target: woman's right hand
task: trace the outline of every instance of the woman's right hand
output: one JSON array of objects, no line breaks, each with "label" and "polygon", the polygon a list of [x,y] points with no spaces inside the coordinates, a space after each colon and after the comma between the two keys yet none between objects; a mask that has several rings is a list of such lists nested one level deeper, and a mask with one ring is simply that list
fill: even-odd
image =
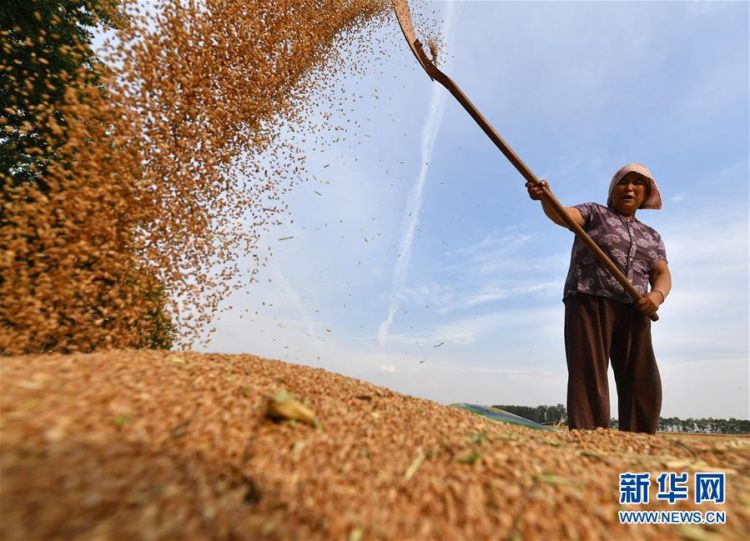
[{"label": "woman's right hand", "polygon": [[546,180],[541,179],[539,183],[534,183],[527,181],[525,185],[527,189],[529,195],[532,200],[541,200],[544,190],[543,189],[544,187],[548,188],[549,186]]}]

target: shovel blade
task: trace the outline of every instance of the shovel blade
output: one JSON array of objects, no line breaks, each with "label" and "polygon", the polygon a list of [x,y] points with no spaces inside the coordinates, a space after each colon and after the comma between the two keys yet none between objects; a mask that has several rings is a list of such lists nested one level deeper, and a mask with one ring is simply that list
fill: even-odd
[{"label": "shovel blade", "polygon": [[434,79],[432,72],[435,68],[430,62],[425,54],[421,44],[417,38],[414,29],[410,9],[407,0],[392,0],[392,5],[396,14],[397,19],[406,40],[411,50],[418,62],[431,78]]}]

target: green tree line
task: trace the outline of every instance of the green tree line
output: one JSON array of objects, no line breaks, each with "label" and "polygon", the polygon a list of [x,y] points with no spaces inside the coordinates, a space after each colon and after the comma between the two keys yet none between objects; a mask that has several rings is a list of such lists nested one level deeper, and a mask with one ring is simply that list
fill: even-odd
[{"label": "green tree line", "polygon": [[[750,420],[731,418],[727,419],[705,418],[691,418],[683,419],[676,417],[660,417],[658,426],[658,430],[664,432],[689,432],[727,434],[743,434],[750,433]],[[547,405],[532,406],[498,405],[493,406],[541,424],[557,424],[563,422],[567,419],[566,407],[562,404],[558,404],[553,406]],[[613,429],[618,427],[618,419],[612,418],[610,425]]]},{"label": "green tree line", "polygon": [[541,424],[555,424],[559,423],[567,418],[565,405],[561,404],[554,405],[556,406],[541,405],[533,407],[529,406],[503,405],[494,405],[493,407],[501,409]]},{"label": "green tree line", "polygon": [[731,434],[750,433],[750,420],[746,420],[733,418],[726,419],[704,418],[693,418],[681,419],[677,417],[660,417],[658,428],[660,431],[671,432],[694,432]]}]

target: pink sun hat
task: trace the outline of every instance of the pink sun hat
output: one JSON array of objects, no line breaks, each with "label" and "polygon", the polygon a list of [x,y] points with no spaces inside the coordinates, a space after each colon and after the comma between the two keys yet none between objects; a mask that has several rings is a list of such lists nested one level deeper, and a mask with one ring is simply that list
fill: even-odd
[{"label": "pink sun hat", "polygon": [[662,208],[661,195],[655,180],[652,174],[645,165],[636,162],[632,162],[624,166],[617,171],[613,177],[609,187],[607,204],[612,206],[612,193],[615,186],[619,181],[629,173],[634,172],[648,180],[650,187],[649,194],[644,202],[639,208],[644,209],[658,209]]}]

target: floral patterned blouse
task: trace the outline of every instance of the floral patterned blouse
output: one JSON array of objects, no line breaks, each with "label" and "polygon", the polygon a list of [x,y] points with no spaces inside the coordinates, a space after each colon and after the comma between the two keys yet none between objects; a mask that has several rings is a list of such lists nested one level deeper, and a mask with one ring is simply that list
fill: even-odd
[{"label": "floral patterned blouse", "polygon": [[[629,220],[624,217],[613,208],[594,203],[584,203],[573,207],[579,210],[585,220],[584,229],[620,269],[642,295],[649,291],[649,275],[658,261],[667,260],[665,246],[659,234],[652,228],[635,219]],[[565,285],[564,298],[579,293],[586,293],[610,298],[621,302],[632,303],[632,298],[609,272],[606,268],[601,265],[581,240],[576,237],[572,249],[570,266]]]}]

